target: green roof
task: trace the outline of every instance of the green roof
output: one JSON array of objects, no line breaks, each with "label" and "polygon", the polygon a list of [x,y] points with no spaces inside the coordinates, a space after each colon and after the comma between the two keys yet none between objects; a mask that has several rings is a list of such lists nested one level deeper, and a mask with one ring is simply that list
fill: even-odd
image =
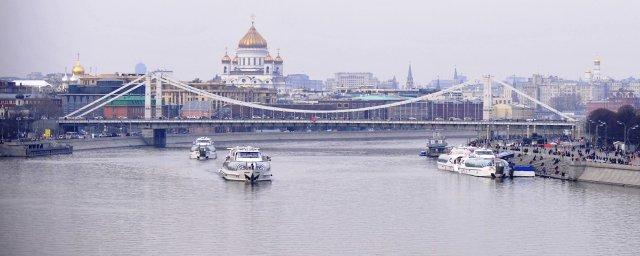
[{"label": "green roof", "polygon": [[[107,106],[144,106],[144,96],[142,95],[124,95],[114,100],[107,104]],[[152,105],[154,105],[156,100],[152,99],[152,100]]]},{"label": "green roof", "polygon": [[353,98],[354,100],[371,101],[381,101],[388,100],[386,101],[395,100],[405,100],[410,98],[393,95],[372,94],[370,94],[368,95],[361,95]]}]

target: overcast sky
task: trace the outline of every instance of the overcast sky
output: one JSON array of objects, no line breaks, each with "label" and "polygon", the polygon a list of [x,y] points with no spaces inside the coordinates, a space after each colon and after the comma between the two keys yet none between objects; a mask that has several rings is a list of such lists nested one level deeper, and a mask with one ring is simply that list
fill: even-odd
[{"label": "overcast sky", "polygon": [[96,66],[99,72],[132,72],[136,63],[143,62],[151,69],[161,67],[173,70],[179,79],[208,79],[220,72],[220,59],[227,45],[231,53],[250,26],[250,15],[256,14],[256,28],[265,37],[272,52],[280,47],[286,73],[306,73],[316,79],[324,79],[339,71],[370,71],[383,80],[396,75],[400,81],[406,80],[407,66],[411,62],[417,83],[425,83],[436,77],[450,78],[455,64],[459,71],[473,77],[488,73],[501,77],[513,74],[527,76],[533,73],[552,74],[574,79],[590,68],[595,57],[601,57],[603,73],[618,78],[640,75],[640,1],[601,0],[539,0],[393,1],[299,1],[57,1],[0,0],[0,57],[0,76],[15,75],[22,76],[33,71],[48,72],[62,72],[66,66],[70,70],[77,51],[86,70]]}]

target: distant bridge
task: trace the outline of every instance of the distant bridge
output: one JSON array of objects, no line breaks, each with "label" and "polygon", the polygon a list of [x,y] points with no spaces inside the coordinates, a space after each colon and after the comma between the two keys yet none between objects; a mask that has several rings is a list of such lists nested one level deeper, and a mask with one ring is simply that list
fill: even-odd
[{"label": "distant bridge", "polygon": [[366,126],[407,126],[428,127],[430,126],[442,128],[449,127],[484,127],[488,126],[505,127],[509,126],[514,127],[550,127],[562,129],[572,129],[576,124],[575,122],[559,121],[503,121],[447,121],[415,120],[371,120],[367,119],[355,120],[307,120],[295,119],[291,120],[275,119],[247,119],[243,120],[233,119],[68,119],[57,121],[62,125],[117,125],[121,124],[132,125],[145,128],[178,128],[191,126],[214,125],[273,125],[277,126],[296,125],[327,125],[334,126],[343,125]]},{"label": "distant bridge", "polygon": [[[162,72],[151,72],[134,80],[69,114],[58,121],[61,126],[91,126],[99,125],[116,126],[120,125],[135,126],[142,129],[153,130],[154,145],[163,144],[166,129],[210,126],[239,127],[250,127],[258,129],[279,128],[299,128],[308,127],[332,129],[349,127],[356,128],[437,129],[473,129],[486,132],[488,138],[492,131],[504,131],[508,134],[514,132],[524,135],[528,135],[540,129],[555,133],[566,130],[572,130],[575,135],[576,120],[501,81],[494,81],[503,86],[508,96],[513,92],[558,115],[560,119],[556,121],[499,121],[491,119],[493,102],[492,89],[493,81],[490,76],[484,76],[482,121],[449,121],[425,120],[425,113],[414,111],[399,111],[395,119],[382,118],[380,112],[403,106],[423,103],[437,99],[448,93],[460,90],[474,82],[470,81],[433,93],[405,100],[379,105],[358,108],[327,110],[295,109],[264,105],[251,102],[246,102],[222,96],[197,88],[171,78]],[[172,86],[190,93],[202,96],[211,100],[258,110],[275,118],[265,119],[165,119],[162,112],[162,90],[165,85]],[[119,119],[115,120],[85,119],[84,117],[114,100],[142,86],[145,86],[145,104],[144,119]],[[151,105],[155,97],[155,107]]]}]

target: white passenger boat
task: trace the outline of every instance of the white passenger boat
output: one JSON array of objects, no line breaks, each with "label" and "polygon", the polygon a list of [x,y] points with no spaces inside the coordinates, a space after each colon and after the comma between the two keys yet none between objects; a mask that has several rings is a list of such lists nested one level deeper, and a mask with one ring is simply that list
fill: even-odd
[{"label": "white passenger boat", "polygon": [[459,146],[451,148],[451,149],[449,154],[441,154],[438,158],[437,162],[437,166],[439,170],[452,171],[457,172],[457,167],[462,158],[468,157],[472,153],[475,148],[466,146]]},{"label": "white passenger boat", "polygon": [[477,148],[469,155],[472,157],[477,158],[490,159],[494,159],[496,158],[495,154],[492,149],[484,148]]},{"label": "white passenger boat", "polygon": [[437,168],[438,170],[449,171],[453,171],[453,164],[450,160],[451,155],[447,154],[440,154],[437,160]]},{"label": "white passenger boat", "polygon": [[190,158],[193,159],[205,160],[208,159],[216,159],[217,155],[215,147],[212,140],[207,137],[200,137],[195,140],[191,148],[190,154]]},{"label": "white passenger boat", "polygon": [[457,171],[463,174],[480,177],[484,177],[499,178],[505,175],[505,169],[508,168],[508,164],[504,160],[492,158],[470,157],[461,159],[459,164],[454,167]]},{"label": "white passenger boat", "polygon": [[263,155],[259,150],[259,148],[248,146],[244,146],[242,147],[237,147],[229,148],[229,152],[226,158],[222,168],[218,171],[220,176],[226,180],[241,181],[253,183],[261,181],[271,181],[270,162],[270,157]]}]

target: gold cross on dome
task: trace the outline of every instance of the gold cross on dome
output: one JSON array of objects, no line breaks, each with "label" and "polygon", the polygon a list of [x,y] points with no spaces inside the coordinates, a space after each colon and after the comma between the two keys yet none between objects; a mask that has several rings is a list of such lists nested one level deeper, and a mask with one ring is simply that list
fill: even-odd
[{"label": "gold cross on dome", "polygon": [[251,14],[250,18],[251,20],[252,26],[254,24],[256,16],[255,14]]}]

